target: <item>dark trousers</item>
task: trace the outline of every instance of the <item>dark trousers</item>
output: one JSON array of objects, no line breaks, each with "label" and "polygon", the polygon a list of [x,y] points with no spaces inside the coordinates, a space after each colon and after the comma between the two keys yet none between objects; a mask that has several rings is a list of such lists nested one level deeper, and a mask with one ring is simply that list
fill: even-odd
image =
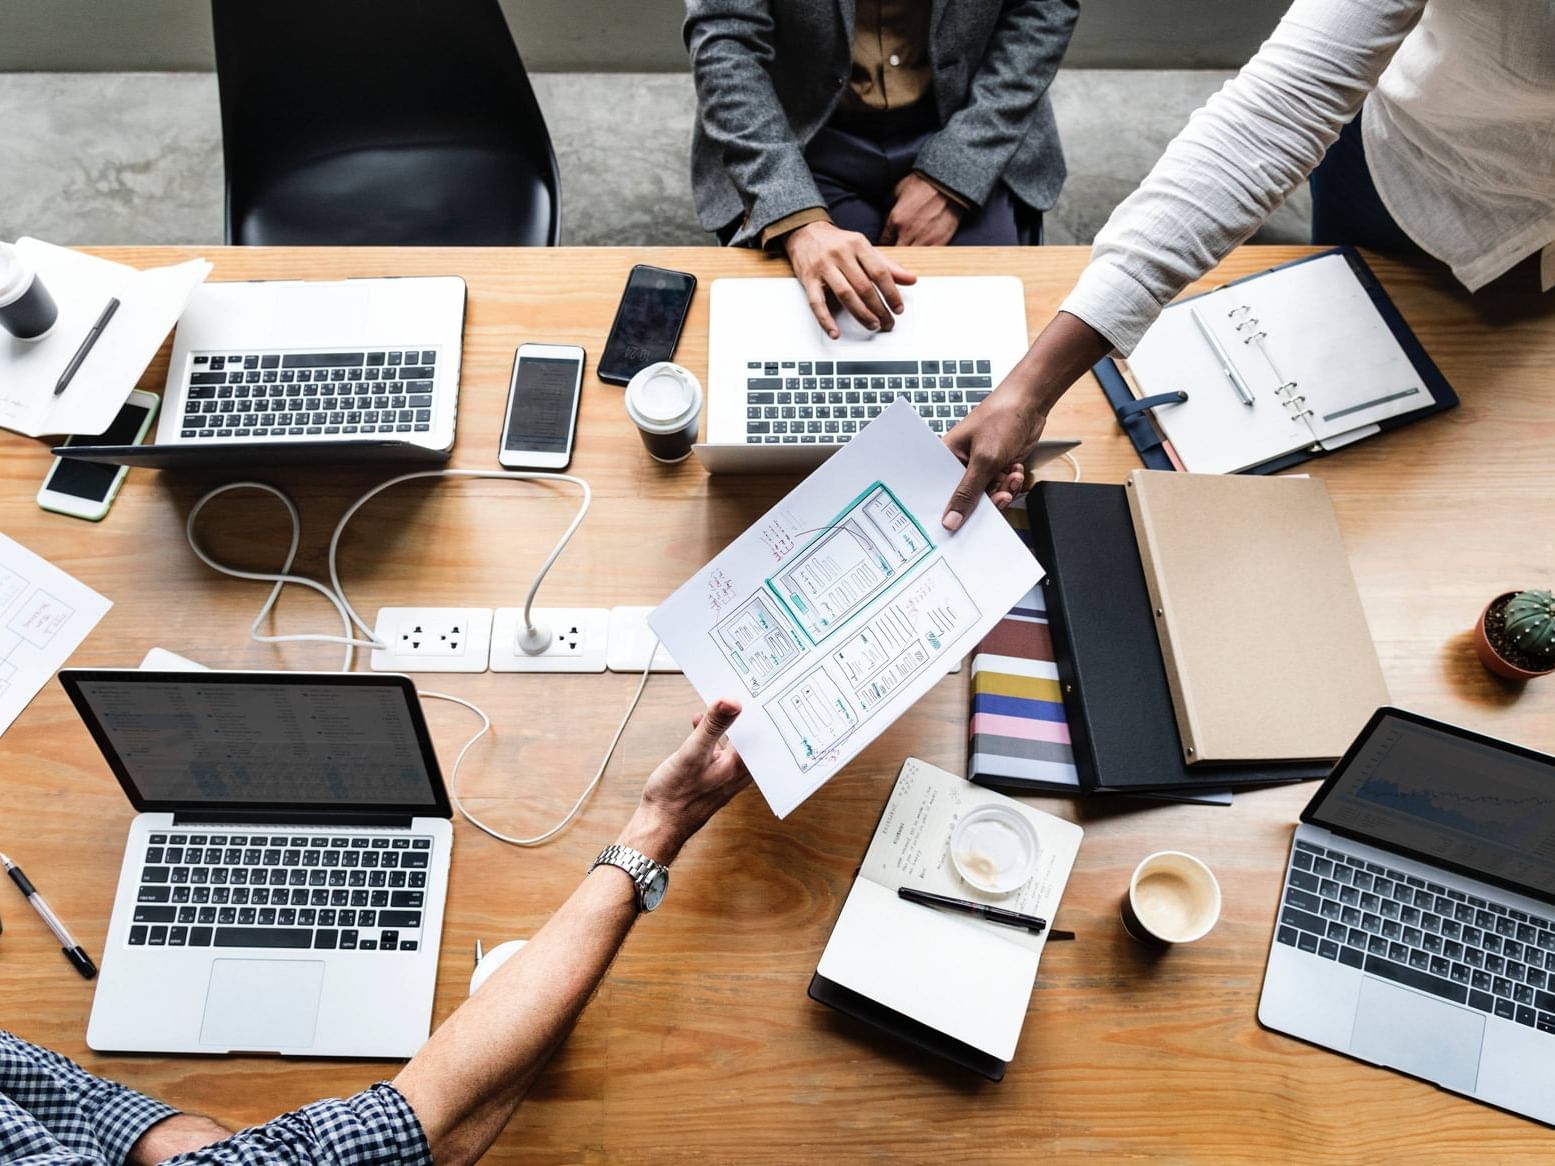
[{"label": "dark trousers", "polygon": [[1332,246],[1346,244],[1392,254],[1417,255],[1422,251],[1398,225],[1380,199],[1366,162],[1361,129],[1361,118],[1358,113],[1344,128],[1319,165],[1308,178],[1313,206],[1311,240],[1314,245]]},{"label": "dark trousers", "polygon": [[[895,186],[913,170],[914,161],[928,138],[939,129],[931,97],[905,109],[878,113],[839,112],[815,135],[804,154],[831,218],[839,227],[859,232],[876,244],[895,200]],[[1008,246],[1041,242],[1041,213],[1018,204],[1003,183],[998,183],[982,207],[967,209],[951,244],[974,246]],[[739,227],[738,220],[717,234],[726,244]]]}]

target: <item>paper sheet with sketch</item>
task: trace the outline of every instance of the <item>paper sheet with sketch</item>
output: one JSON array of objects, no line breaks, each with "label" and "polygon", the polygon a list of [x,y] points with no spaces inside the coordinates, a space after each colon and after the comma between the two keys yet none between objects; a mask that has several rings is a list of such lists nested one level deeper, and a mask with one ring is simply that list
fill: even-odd
[{"label": "paper sheet with sketch", "polygon": [[109,600],[8,537],[0,533],[0,732],[4,732],[110,608]]},{"label": "paper sheet with sketch", "polygon": [[940,527],[939,516],[962,474],[961,465],[907,403],[899,401],[883,413],[654,611],[649,624],[703,698],[739,698],[745,710],[730,733],[773,811],[783,818],[854,757],[975,647],[980,638],[1042,574],[1042,569],[991,505],[980,505],[954,537]]}]

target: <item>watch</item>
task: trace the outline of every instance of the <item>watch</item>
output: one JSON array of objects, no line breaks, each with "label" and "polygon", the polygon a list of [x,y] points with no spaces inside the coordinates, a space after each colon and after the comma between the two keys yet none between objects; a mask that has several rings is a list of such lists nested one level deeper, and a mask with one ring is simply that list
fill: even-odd
[{"label": "watch", "polygon": [[636,887],[639,910],[650,912],[657,908],[666,894],[669,878],[668,868],[634,849],[620,844],[613,844],[604,848],[589,868],[589,872],[601,865],[614,865],[627,873]]}]

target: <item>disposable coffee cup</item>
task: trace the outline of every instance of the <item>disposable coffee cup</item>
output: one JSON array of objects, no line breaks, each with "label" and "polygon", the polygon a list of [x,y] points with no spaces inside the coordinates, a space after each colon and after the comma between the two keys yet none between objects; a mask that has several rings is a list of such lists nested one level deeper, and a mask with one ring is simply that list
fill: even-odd
[{"label": "disposable coffee cup", "polygon": [[0,326],[18,339],[26,341],[39,341],[51,332],[58,318],[58,309],[54,300],[34,270],[11,245],[0,243]]},{"label": "disposable coffee cup", "polygon": [[1135,869],[1121,907],[1123,925],[1130,936],[1139,942],[1158,947],[1194,942],[1207,934],[1215,926],[1221,911],[1221,892],[1215,876],[1203,862],[1185,853],[1166,850],[1149,855]]},{"label": "disposable coffee cup", "polygon": [[647,452],[660,462],[673,463],[684,460],[691,452],[697,437],[703,394],[699,381],[689,370],[670,362],[658,362],[644,368],[631,378],[625,393],[625,409],[638,429]]}]

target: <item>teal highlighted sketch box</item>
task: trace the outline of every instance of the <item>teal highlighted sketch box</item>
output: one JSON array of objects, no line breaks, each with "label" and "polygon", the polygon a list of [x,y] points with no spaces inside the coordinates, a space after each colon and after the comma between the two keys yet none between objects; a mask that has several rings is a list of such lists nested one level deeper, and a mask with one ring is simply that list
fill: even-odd
[{"label": "teal highlighted sketch box", "polygon": [[789,558],[777,573],[766,580],[768,588],[812,645],[819,645],[903,578],[913,566],[934,552],[935,545],[916,518],[884,483],[877,480],[843,509],[819,534]]}]

